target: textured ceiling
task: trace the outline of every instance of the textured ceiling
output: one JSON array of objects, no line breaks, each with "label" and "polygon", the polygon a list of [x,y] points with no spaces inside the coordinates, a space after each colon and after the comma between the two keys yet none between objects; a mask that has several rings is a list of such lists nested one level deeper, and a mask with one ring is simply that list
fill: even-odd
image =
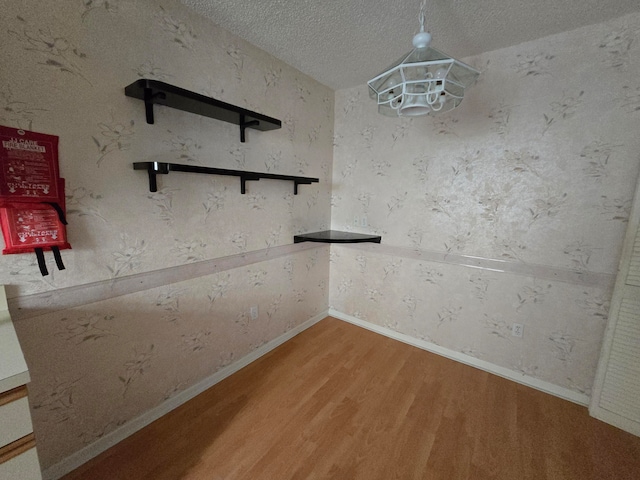
[{"label": "textured ceiling", "polygon": [[[333,89],[341,89],[363,84],[411,49],[411,38],[419,29],[418,17],[421,0],[179,0],[218,25],[246,40]],[[433,35],[432,46],[459,59],[617,17],[640,10],[639,0],[426,0],[426,29]]]}]

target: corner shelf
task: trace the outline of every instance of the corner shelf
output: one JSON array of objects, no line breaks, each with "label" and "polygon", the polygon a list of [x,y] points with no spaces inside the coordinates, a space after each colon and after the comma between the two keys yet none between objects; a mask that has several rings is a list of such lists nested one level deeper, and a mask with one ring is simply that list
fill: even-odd
[{"label": "corner shelf", "polygon": [[381,236],[331,230],[317,232],[304,234],[294,236],[294,243],[306,242],[304,241],[327,243],[361,243],[366,242],[377,243],[381,243]]},{"label": "corner shelf", "polygon": [[154,124],[154,116],[153,105],[157,104],[205,116],[240,126],[240,142],[245,143],[245,131],[247,127],[263,131],[281,128],[281,121],[277,119],[251,111],[193,92],[160,81],[145,79],[140,79],[125,88],[125,95],[134,98],[143,100],[145,104],[146,120],[148,124]]},{"label": "corner shelf", "polygon": [[156,175],[161,174],[167,174],[171,171],[232,176],[240,177],[241,181],[241,193],[246,194],[246,181],[258,181],[261,179],[271,179],[289,181],[294,182],[294,194],[297,195],[298,191],[298,185],[304,184],[319,183],[319,178],[293,176],[265,173],[234,170],[188,165],[158,162],[135,162],[133,166],[135,170],[147,170],[149,178],[149,188],[151,192],[157,192],[157,184]]}]

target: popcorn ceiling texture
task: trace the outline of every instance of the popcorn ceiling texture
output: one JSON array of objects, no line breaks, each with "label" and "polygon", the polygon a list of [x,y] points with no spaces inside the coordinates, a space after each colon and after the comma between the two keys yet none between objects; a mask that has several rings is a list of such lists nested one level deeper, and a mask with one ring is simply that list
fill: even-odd
[{"label": "popcorn ceiling texture", "polygon": [[[185,4],[224,27],[326,85],[337,90],[363,84],[412,48],[411,38],[419,29],[418,17],[421,0],[360,0],[338,1],[306,0],[180,0]],[[484,0],[480,2],[465,0],[442,1],[427,0],[425,28],[433,34],[433,46],[457,58],[465,57],[506,47],[639,11],[640,5],[636,0],[586,0],[578,2],[547,0],[522,1]]]}]

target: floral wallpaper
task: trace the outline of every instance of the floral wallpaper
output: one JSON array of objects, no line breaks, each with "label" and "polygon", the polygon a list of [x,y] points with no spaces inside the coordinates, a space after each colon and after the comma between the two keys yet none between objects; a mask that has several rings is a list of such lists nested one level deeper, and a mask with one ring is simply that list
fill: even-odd
[{"label": "floral wallpaper", "polygon": [[[73,250],[62,252],[67,270],[40,277],[35,259],[28,256],[1,256],[0,283],[6,284],[10,298],[147,271],[291,243],[294,234],[329,228],[334,92],[190,11],[177,1],[131,0],[57,2],[53,15],[35,1],[8,1],[0,25],[2,63],[11,67],[0,72],[0,124],[30,129],[60,136],[60,171],[65,180],[69,221],[68,234]],[[156,79],[282,120],[283,129],[266,132],[247,129],[247,143],[240,143],[238,126],[157,105],[154,125],[146,124],[143,102],[124,96],[124,87],[140,78]],[[159,177],[159,191],[150,194],[145,171],[133,171],[132,162],[157,161],[317,177],[321,183],[300,187],[300,195],[294,195],[292,183],[266,180],[248,183],[248,193],[241,196],[238,178],[176,173]]]},{"label": "floral wallpaper", "polygon": [[[583,281],[563,282],[526,272],[558,269],[585,275],[599,273],[614,279],[639,170],[640,72],[640,13],[466,59],[483,73],[457,110],[442,116],[391,119],[377,114],[365,85],[337,92],[331,228],[383,235],[381,248],[332,246],[330,306],[335,310],[390,329],[589,396],[609,308],[611,281],[589,286]],[[465,267],[460,255],[503,261],[503,272]],[[417,259],[406,251],[439,253],[443,261],[433,262]],[[510,335],[514,322],[525,326],[522,339]]]},{"label": "floral wallpaper", "polygon": [[[241,255],[292,244],[294,234],[327,229],[330,223],[330,188],[332,169],[334,92],[204,19],[174,0],[77,0],[58,2],[46,8],[37,0],[5,0],[0,25],[0,124],[60,136],[60,175],[66,179],[68,237],[73,249],[61,252],[67,269],[60,272],[51,264],[49,277],[41,277],[34,255],[0,255],[0,284],[5,284],[10,300],[71,288],[82,299],[84,286],[109,283],[129,275],[146,274],[164,286],[36,316],[22,315],[15,323],[31,373],[30,398],[41,465],[46,470],[98,439],[327,309],[329,268],[328,247],[320,245],[266,261],[248,262]],[[141,78],[156,79],[282,120],[282,129],[266,132],[247,130],[247,143],[241,143],[238,126],[157,105],[154,125],[146,124],[143,101],[124,96],[124,87]],[[293,195],[293,183],[269,180],[248,183],[246,195],[241,195],[238,178],[175,173],[158,177],[158,192],[149,193],[147,172],[133,170],[132,162],[156,161],[317,177],[320,183],[299,186],[299,195]],[[231,257],[237,260],[232,268],[177,283],[163,276],[166,268]],[[258,306],[259,320],[250,320],[251,306]]]},{"label": "floral wallpaper", "polygon": [[[39,456],[43,468],[51,466],[161,403],[326,310],[328,288],[329,248],[325,246],[280,258],[220,272],[203,277],[18,321],[19,336],[32,379],[29,390]],[[249,306],[258,306],[258,319],[251,320]]]}]

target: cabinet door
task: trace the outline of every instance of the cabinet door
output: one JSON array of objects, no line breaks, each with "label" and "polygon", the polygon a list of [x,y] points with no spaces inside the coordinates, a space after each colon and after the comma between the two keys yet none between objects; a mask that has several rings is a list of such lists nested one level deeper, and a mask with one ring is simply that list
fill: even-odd
[{"label": "cabinet door", "polygon": [[33,431],[27,395],[27,391],[26,387],[20,387],[4,393],[0,395],[0,447],[7,445],[27,435]]},{"label": "cabinet door", "polygon": [[640,436],[640,182],[635,196],[615,285],[609,314],[609,318],[602,349],[589,410],[592,416],[636,435]]},{"label": "cabinet door", "polygon": [[14,457],[9,460],[0,464],[0,480],[42,480],[37,453],[35,448],[32,448]]}]

